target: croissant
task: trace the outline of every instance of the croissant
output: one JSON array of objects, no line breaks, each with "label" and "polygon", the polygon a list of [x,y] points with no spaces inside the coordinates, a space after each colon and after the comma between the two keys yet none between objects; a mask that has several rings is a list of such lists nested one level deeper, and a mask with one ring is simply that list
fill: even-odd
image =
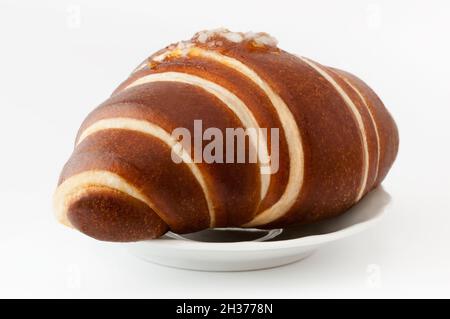
[{"label": "croissant", "polygon": [[[82,124],[77,136],[74,151],[62,171],[54,197],[55,213],[60,222],[96,239],[108,241],[138,241],[160,237],[169,230],[178,233],[188,233],[212,227],[238,227],[277,228],[300,223],[310,223],[342,214],[383,181],[397,155],[399,139],[396,124],[378,97],[362,80],[347,72],[322,65],[307,58],[290,54],[277,47],[277,40],[265,33],[241,33],[218,29],[198,32],[192,39],[170,45],[152,55],[136,68],[108,99],[90,113]],[[237,135],[228,134],[231,129],[244,131],[244,139],[238,144]],[[251,151],[238,158],[239,150],[242,146]],[[220,136],[233,139],[215,143]],[[213,158],[200,158],[208,152]],[[255,129],[256,134],[250,134],[246,129]],[[191,134],[181,136],[173,132]]]}]

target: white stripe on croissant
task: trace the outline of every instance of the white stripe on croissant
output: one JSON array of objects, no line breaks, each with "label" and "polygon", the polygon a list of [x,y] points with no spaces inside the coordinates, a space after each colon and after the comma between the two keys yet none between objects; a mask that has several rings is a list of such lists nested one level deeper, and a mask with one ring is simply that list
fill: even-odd
[{"label": "white stripe on croissant", "polygon": [[[254,128],[258,130],[260,129],[258,122],[252,113],[241,99],[225,88],[215,83],[196,76],[185,73],[177,72],[165,72],[161,73],[155,73],[146,75],[138,79],[127,86],[123,90],[147,83],[164,81],[185,83],[199,87],[215,96],[220,100],[237,116],[244,126],[244,128]],[[270,182],[270,174],[263,173],[268,169],[265,163],[268,163],[268,158],[269,158],[267,142],[262,134],[254,135],[249,133],[249,139],[251,144],[257,150],[260,168],[261,188],[260,192],[262,200],[267,193]],[[260,144],[258,144],[258,136],[260,139]]]},{"label": "white stripe on croissant", "polygon": [[251,227],[267,224],[283,216],[293,205],[298,197],[303,183],[304,167],[304,160],[303,147],[299,128],[295,119],[289,108],[279,95],[271,88],[269,84],[260,77],[255,71],[239,60],[212,51],[196,48],[195,53],[202,57],[208,58],[219,62],[235,70],[244,75],[257,85],[266,95],[271,102],[278,116],[287,142],[289,158],[289,175],[287,184],[284,192],[277,202],[267,209],[260,213],[244,226]]},{"label": "white stripe on croissant", "polygon": [[[181,145],[175,138],[161,127],[147,121],[128,118],[118,118],[103,119],[93,123],[82,132],[77,142],[77,145],[90,135],[103,130],[112,129],[122,129],[135,131],[153,136],[159,139],[171,148],[176,144]],[[180,153],[177,153],[181,158],[183,162],[187,164],[190,170],[200,185],[204,194],[210,216],[210,226],[214,227],[216,218],[215,217],[215,210],[207,184],[200,170],[191,157],[189,152],[183,148]]]},{"label": "white stripe on croissant", "polygon": [[280,120],[281,125],[286,138],[290,163],[289,168],[289,176],[287,185],[284,192],[278,201],[264,211],[259,213],[255,218],[243,226],[250,227],[267,224],[283,216],[293,205],[297,199],[303,185],[304,171],[304,160],[303,147],[300,132],[296,121],[289,108],[279,95],[271,88],[269,84],[260,77],[257,73],[242,62],[236,59],[221,54],[214,51],[209,51],[196,47],[188,49],[193,53],[193,55],[213,60],[218,62],[237,71],[245,76],[253,82],[264,92],[271,102]]},{"label": "white stripe on croissant", "polygon": [[80,198],[83,194],[88,193],[90,187],[104,187],[122,192],[147,204],[151,209],[157,213],[152,202],[135,187],[120,176],[111,172],[103,170],[90,170],[71,176],[58,186],[53,198],[54,212],[55,210],[57,220],[66,226],[73,227],[68,219],[67,214],[70,204]]},{"label": "white stripe on croissant", "polygon": [[374,127],[375,131],[377,146],[377,158],[375,170],[374,176],[375,175],[374,179],[376,182],[376,180],[378,176],[379,167],[380,155],[380,140],[378,128],[374,115],[371,108],[369,106],[366,99],[362,94],[346,77],[342,75],[337,72],[333,72],[349,85],[358,96],[363,103],[363,104],[368,111],[369,115]]},{"label": "white stripe on croissant", "polygon": [[299,58],[315,70],[329,82],[343,99],[346,104],[354,116],[357,125],[359,129],[361,139],[363,148],[363,169],[362,176],[360,184],[355,201],[356,202],[360,200],[364,193],[366,186],[368,177],[369,165],[369,154],[367,136],[366,131],[361,114],[352,100],[342,88],[328,73],[323,67],[308,59],[303,57],[297,56]]}]

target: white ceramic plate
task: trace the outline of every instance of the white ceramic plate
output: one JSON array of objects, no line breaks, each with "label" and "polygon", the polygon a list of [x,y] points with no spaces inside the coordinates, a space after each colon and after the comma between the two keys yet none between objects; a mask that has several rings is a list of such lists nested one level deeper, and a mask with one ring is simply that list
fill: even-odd
[{"label": "white ceramic plate", "polygon": [[291,227],[280,230],[262,231],[263,230],[219,229],[208,230],[181,236],[169,233],[159,239],[127,244],[133,254],[147,261],[172,267],[205,271],[238,271],[262,269],[280,266],[304,259],[310,255],[321,246],[362,231],[373,225],[383,215],[390,201],[390,195],[380,187],[370,193],[360,202],[343,215],[324,221],[309,225]]}]

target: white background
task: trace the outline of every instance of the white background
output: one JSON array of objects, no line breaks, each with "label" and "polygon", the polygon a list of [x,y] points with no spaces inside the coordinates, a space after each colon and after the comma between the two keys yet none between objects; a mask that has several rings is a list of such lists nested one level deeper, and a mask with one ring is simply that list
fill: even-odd
[{"label": "white background", "polygon": [[[0,197],[0,297],[296,297],[450,297],[450,150],[450,59],[450,7],[448,1],[230,1],[144,1],[140,2],[92,1],[0,1]],[[377,226],[364,233],[329,245],[305,261],[276,269],[241,273],[206,273],[171,269],[145,263],[128,254],[120,245],[96,241],[57,224],[52,215],[51,198],[61,167],[70,154],[77,129],[88,112],[105,99],[133,68],[152,52],[172,42],[189,38],[196,30],[224,26],[237,31],[265,31],[277,37],[281,48],[354,73],[364,79],[381,97],[397,122],[400,133],[400,151],[396,163],[383,184],[394,200],[389,213]]]}]

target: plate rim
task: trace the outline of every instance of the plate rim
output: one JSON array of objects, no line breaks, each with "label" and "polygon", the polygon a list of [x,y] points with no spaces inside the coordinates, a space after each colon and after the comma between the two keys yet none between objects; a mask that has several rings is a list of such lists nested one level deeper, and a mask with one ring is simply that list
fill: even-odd
[{"label": "plate rim", "polygon": [[236,252],[241,251],[268,250],[274,250],[296,248],[310,246],[314,246],[338,240],[358,233],[378,223],[382,217],[386,214],[387,209],[391,204],[389,200],[380,208],[378,212],[366,220],[352,224],[339,230],[323,234],[310,235],[298,238],[274,241],[258,242],[253,241],[231,242],[204,242],[185,240],[178,240],[162,238],[131,243],[135,246],[156,246],[160,248],[165,247],[176,250],[215,251],[232,251]]}]

